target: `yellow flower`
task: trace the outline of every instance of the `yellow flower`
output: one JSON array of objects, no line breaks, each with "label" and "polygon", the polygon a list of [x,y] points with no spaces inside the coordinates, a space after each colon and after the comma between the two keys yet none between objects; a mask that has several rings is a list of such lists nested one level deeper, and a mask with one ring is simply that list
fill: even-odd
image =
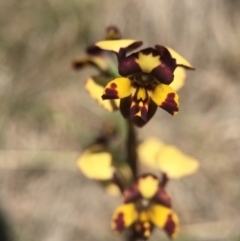
[{"label": "yellow flower", "polygon": [[174,51],[172,49],[157,45],[153,48],[146,48],[127,56],[127,52],[131,51],[140,46],[143,42],[127,39],[120,39],[122,40],[101,41],[95,44],[96,47],[101,50],[106,50],[115,52],[118,58],[118,71],[121,76],[114,79],[107,84],[103,93],[102,99],[120,99],[120,111],[125,118],[130,118],[138,126],[142,126],[148,122],[156,112],[158,106],[173,115],[177,114],[179,105],[178,96],[175,90],[181,88],[185,79],[185,73],[181,68],[190,69],[194,69],[187,61]]},{"label": "yellow flower", "polygon": [[113,178],[113,176],[115,169],[112,165],[112,156],[108,151],[103,148],[101,144],[96,144],[91,146],[91,148],[86,149],[83,153],[78,159],[77,161],[77,165],[80,171],[87,177],[91,179],[100,180],[109,180]]},{"label": "yellow flower", "polygon": [[90,179],[95,180],[102,184],[108,194],[115,196],[120,195],[121,191],[121,183],[116,183],[118,180],[118,169],[115,168],[113,162],[113,157],[111,153],[107,149],[104,143],[97,143],[92,145],[88,148],[78,157],[77,162],[77,166],[80,172],[86,177]]},{"label": "yellow flower", "polygon": [[162,142],[155,138],[148,138],[142,143],[138,146],[138,154],[141,161],[146,165],[150,167],[162,171],[160,172],[166,173],[168,178],[180,178],[191,174],[197,171],[199,166],[199,162],[195,159],[183,153],[177,148],[171,145],[166,145]]},{"label": "yellow flower", "polygon": [[177,235],[179,228],[179,221],[177,216],[171,208],[171,199],[165,191],[161,186],[158,178],[151,174],[146,174],[140,176],[134,184],[129,188],[124,191],[124,204],[118,207],[115,211],[113,215],[112,222],[112,228],[118,233],[129,227],[133,227],[133,239],[147,239],[150,235],[154,227],[155,226],[162,229],[167,233],[169,237],[174,237]]}]

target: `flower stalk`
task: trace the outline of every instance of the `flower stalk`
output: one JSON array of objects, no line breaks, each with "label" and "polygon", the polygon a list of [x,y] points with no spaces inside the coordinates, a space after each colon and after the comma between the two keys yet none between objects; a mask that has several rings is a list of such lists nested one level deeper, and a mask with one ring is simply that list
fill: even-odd
[{"label": "flower stalk", "polygon": [[[126,241],[134,241],[147,240],[155,228],[160,228],[171,238],[175,237],[179,230],[179,219],[172,207],[171,198],[165,189],[169,179],[180,178],[193,173],[198,169],[198,161],[186,155],[174,146],[165,144],[154,137],[139,143],[135,126],[142,127],[152,118],[159,107],[173,115],[177,114],[179,110],[179,103],[177,91],[183,86],[186,78],[185,70],[194,70],[190,63],[173,50],[161,45],[157,45],[136,51],[142,44],[141,40],[121,39],[121,34],[116,27],[112,26],[107,28],[105,39],[87,48],[85,58],[73,61],[72,66],[76,69],[80,69],[85,66],[93,66],[99,71],[99,75],[89,77],[86,81],[85,86],[91,97],[95,99],[100,105],[110,112],[118,110],[126,120],[125,125],[128,134],[124,140],[125,154],[120,146],[116,149],[112,143],[119,133],[111,125],[107,125],[103,132],[82,154],[77,161],[78,168],[85,176],[101,183],[109,193],[114,194],[116,190],[107,187],[117,188],[117,195],[121,195],[123,199],[123,204],[116,208],[112,218],[111,227],[117,234],[128,228],[125,238]],[[161,174],[161,178],[149,173],[139,174],[138,160],[148,167],[156,170]]]},{"label": "flower stalk", "polygon": [[126,124],[127,122],[127,137],[126,142],[127,156],[127,160],[131,169],[133,176],[134,181],[137,178],[138,174],[137,157],[137,153],[136,151],[137,147],[137,143],[136,132],[133,124],[131,120],[127,119]]}]

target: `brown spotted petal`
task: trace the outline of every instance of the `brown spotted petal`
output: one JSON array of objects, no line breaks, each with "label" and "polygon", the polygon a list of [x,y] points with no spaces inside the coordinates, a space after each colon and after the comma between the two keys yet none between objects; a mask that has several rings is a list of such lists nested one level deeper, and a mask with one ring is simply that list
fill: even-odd
[{"label": "brown spotted petal", "polygon": [[116,231],[118,233],[122,231],[126,228],[132,225],[137,219],[137,212],[136,207],[134,203],[127,203],[129,204],[124,204],[118,207],[115,211],[112,218],[112,224],[111,222],[112,229]]},{"label": "brown spotted petal", "polygon": [[119,100],[115,99],[107,100],[102,100],[101,96],[104,90],[104,87],[100,84],[98,83],[101,81],[98,81],[100,76],[96,76],[94,77],[90,77],[86,80],[85,85],[85,87],[88,92],[92,98],[96,100],[100,105],[108,111],[111,112],[118,109],[119,107]]},{"label": "brown spotted petal", "polygon": [[168,215],[167,222],[166,220],[165,224],[163,228],[168,235],[168,236],[172,238],[176,237],[176,236],[178,233],[179,227],[179,223],[177,215],[175,213],[171,213]]},{"label": "brown spotted petal", "polygon": [[153,224],[162,229],[168,234],[168,236],[172,238],[176,236],[178,232],[179,228],[179,221],[178,217],[175,212],[168,208],[161,205],[152,205],[149,210],[150,218]]},{"label": "brown spotted petal", "polygon": [[178,106],[179,106],[178,95],[170,86],[162,84],[158,84],[160,85],[157,85],[152,93],[151,98],[157,105],[172,115],[173,115],[177,114],[179,109]]},{"label": "brown spotted petal", "polygon": [[102,98],[103,100],[108,99],[119,99],[124,98],[131,95],[131,82],[128,78],[120,77],[109,82],[106,86],[103,93]]}]

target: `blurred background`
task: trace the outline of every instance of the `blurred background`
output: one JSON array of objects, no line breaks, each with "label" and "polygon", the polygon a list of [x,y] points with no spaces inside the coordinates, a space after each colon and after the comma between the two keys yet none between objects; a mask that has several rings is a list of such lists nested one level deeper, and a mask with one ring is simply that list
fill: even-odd
[{"label": "blurred background", "polygon": [[[197,70],[188,73],[188,77],[185,87],[180,90],[180,112],[175,118],[163,111],[158,111],[152,120],[143,128],[139,130],[139,138],[153,136],[158,137],[166,143],[175,145],[184,152],[198,159],[201,164],[199,172],[195,175],[171,182],[167,188],[173,199],[173,205],[181,220],[181,231],[176,240],[217,241],[240,241],[240,129],[239,125],[240,117],[240,70],[239,66],[240,60],[240,0],[203,0],[199,1],[187,0],[121,0],[90,0],[0,0],[0,7],[0,241],[65,241],[122,240],[122,236],[115,236],[109,224],[113,211],[121,202],[121,198],[108,196],[98,184],[85,178],[76,168],[76,159],[85,145],[96,137],[107,117],[121,118],[118,113],[109,114],[93,101],[83,87],[86,77],[98,73],[90,68],[80,72],[73,71],[70,64],[73,59],[83,57],[85,47],[103,38],[105,29],[109,25],[117,25],[125,37],[144,41],[144,46],[159,44],[169,46],[184,56]],[[163,232],[156,230],[150,240],[168,240]]]}]

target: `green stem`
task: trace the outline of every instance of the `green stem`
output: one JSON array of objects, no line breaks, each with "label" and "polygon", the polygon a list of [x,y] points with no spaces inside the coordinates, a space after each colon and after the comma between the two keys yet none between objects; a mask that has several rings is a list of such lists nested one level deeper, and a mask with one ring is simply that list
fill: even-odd
[{"label": "green stem", "polygon": [[131,121],[129,120],[127,120],[127,128],[128,126],[127,135],[126,145],[127,151],[127,160],[129,164],[132,171],[133,176],[134,180],[136,179],[138,174],[137,157],[137,153],[136,148],[137,150],[137,145],[136,134],[135,129]]}]

